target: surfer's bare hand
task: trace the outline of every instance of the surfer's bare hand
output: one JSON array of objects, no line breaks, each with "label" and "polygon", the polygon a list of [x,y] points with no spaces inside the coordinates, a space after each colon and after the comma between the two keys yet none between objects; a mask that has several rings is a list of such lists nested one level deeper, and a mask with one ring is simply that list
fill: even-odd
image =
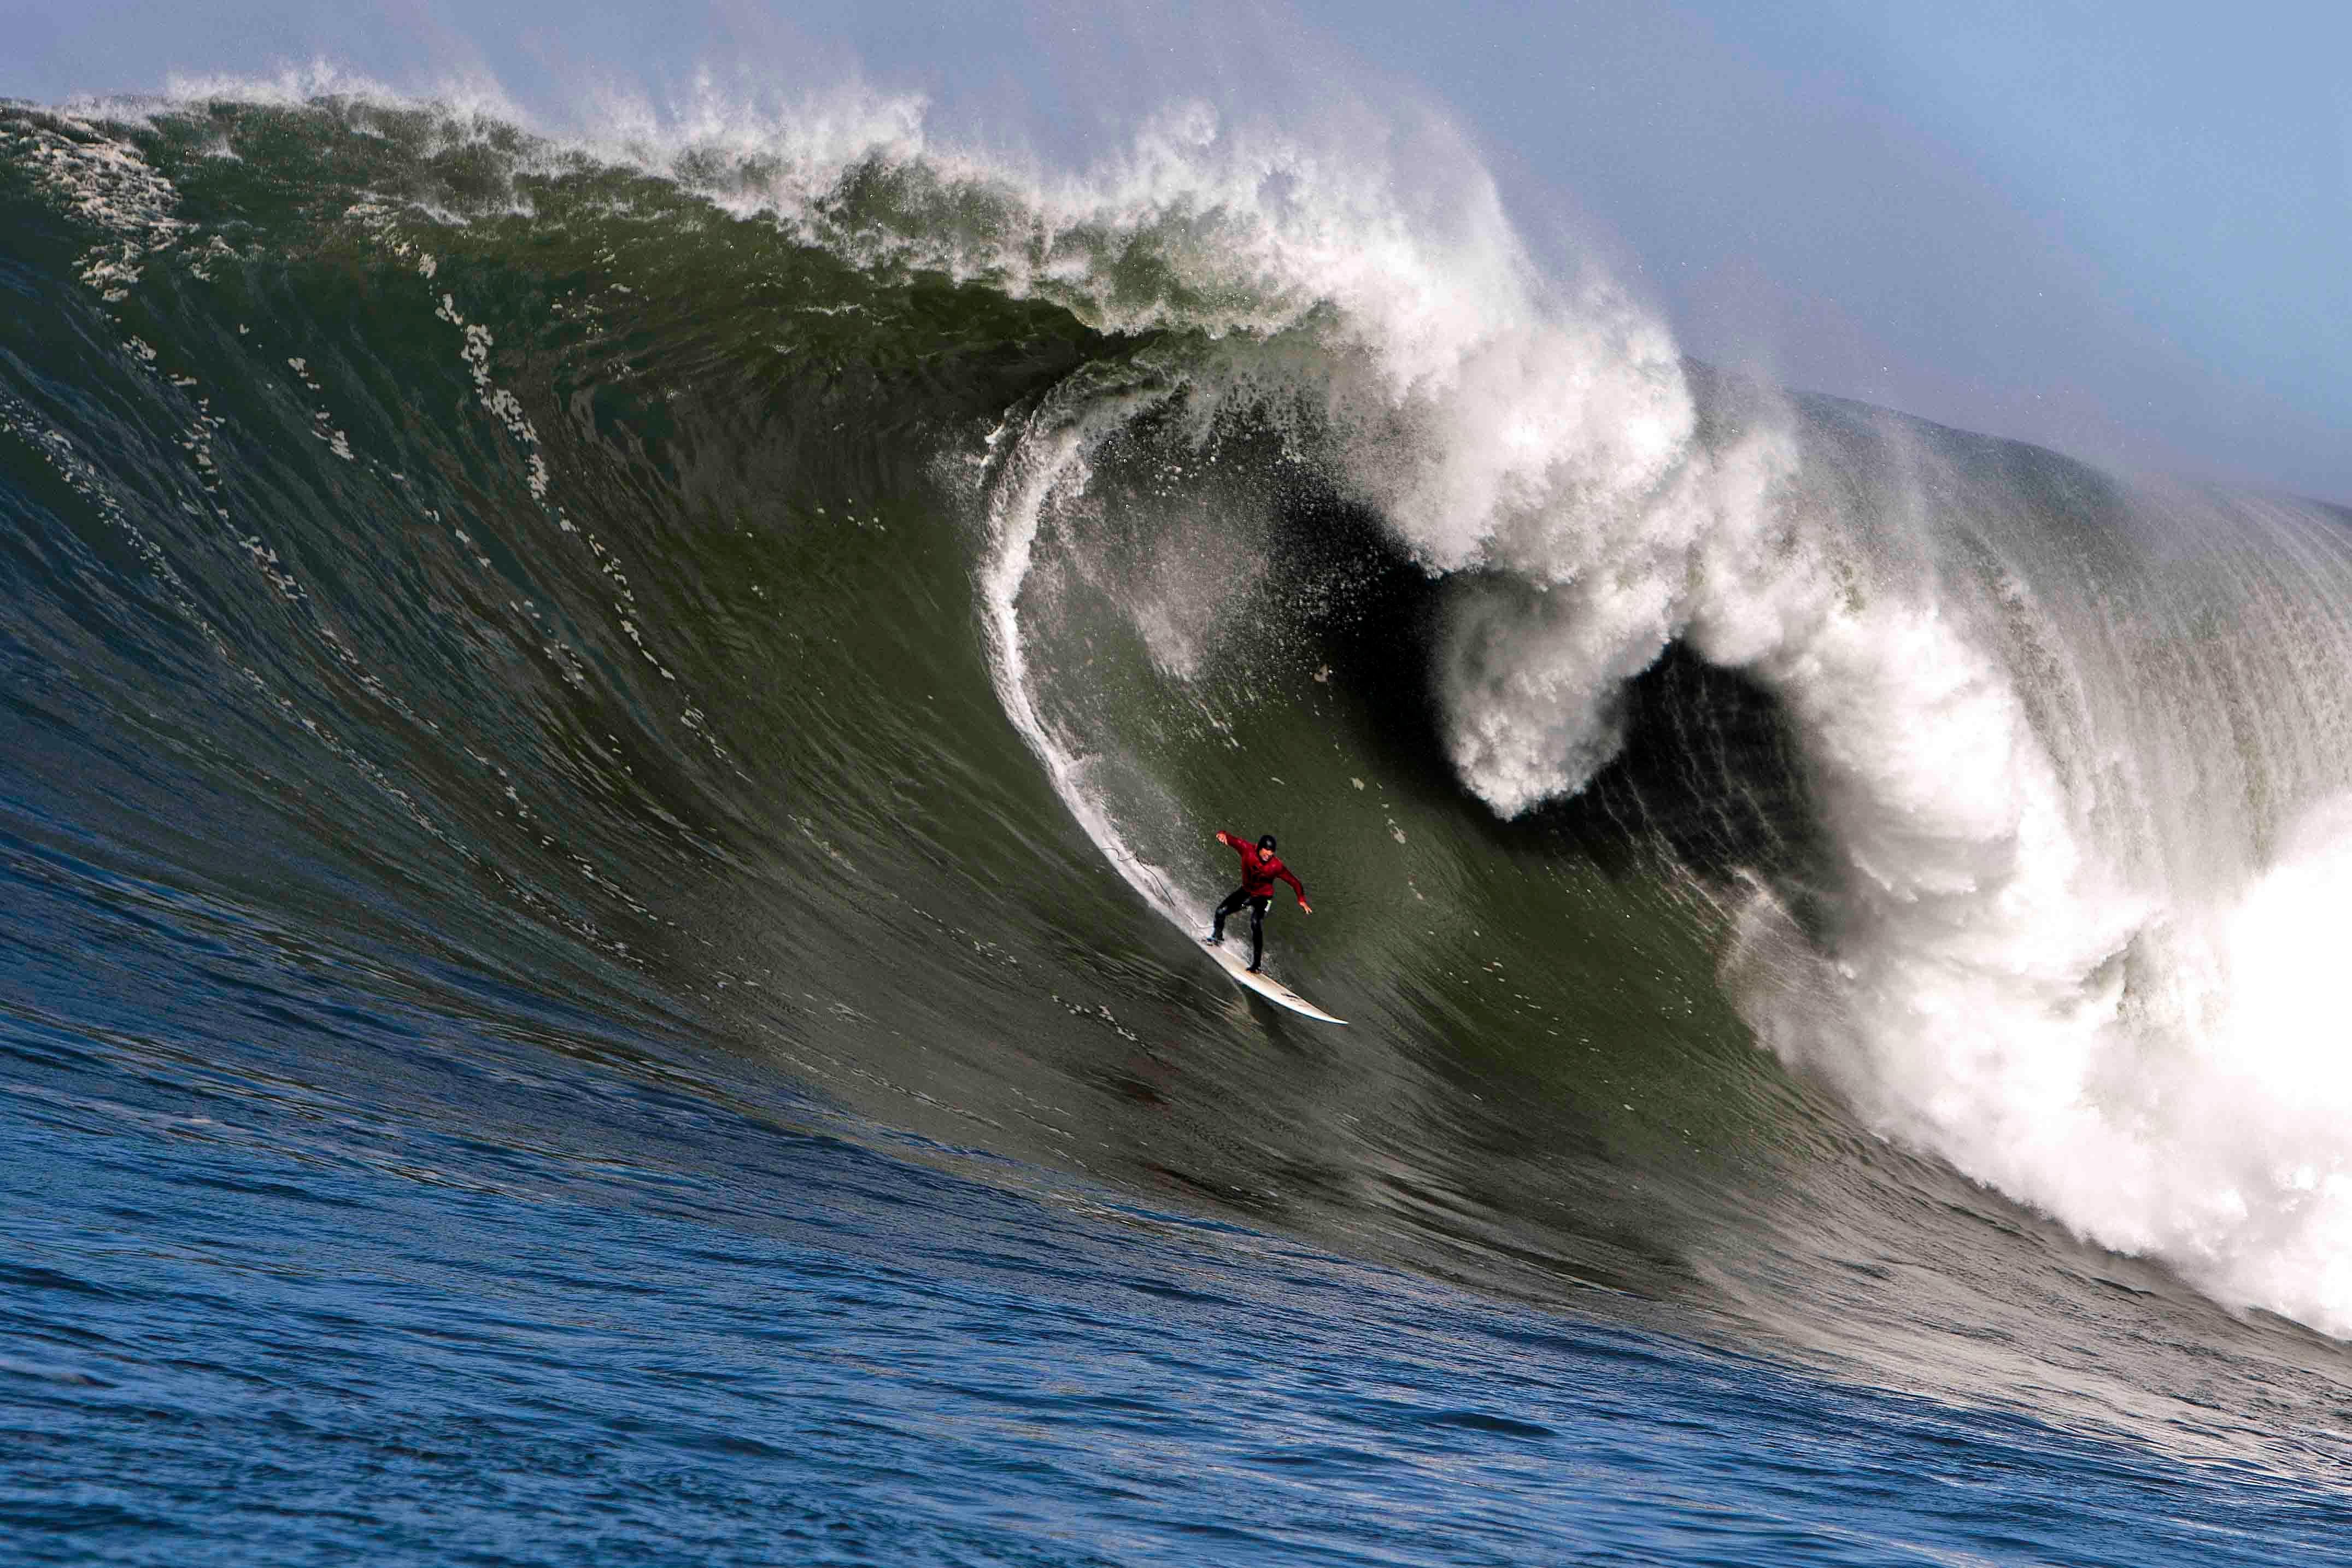
[{"label": "surfer's bare hand", "polygon": [[1302,913],[1311,915],[1313,912],[1311,906],[1303,899],[1298,902],[1298,906]]}]

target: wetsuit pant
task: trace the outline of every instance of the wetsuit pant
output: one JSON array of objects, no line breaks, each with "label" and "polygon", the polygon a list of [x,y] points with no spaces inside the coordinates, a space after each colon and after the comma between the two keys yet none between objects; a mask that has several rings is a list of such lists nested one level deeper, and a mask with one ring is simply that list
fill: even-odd
[{"label": "wetsuit pant", "polygon": [[1270,896],[1250,896],[1246,887],[1235,889],[1213,912],[1212,940],[1222,940],[1225,921],[1246,903],[1252,909],[1251,928],[1252,950],[1250,967],[1254,970],[1260,967],[1263,954],[1263,922],[1272,901]]}]

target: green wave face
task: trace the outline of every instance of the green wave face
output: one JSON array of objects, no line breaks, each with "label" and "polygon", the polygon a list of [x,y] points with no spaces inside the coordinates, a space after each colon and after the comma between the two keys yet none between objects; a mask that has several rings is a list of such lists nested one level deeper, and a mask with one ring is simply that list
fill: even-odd
[{"label": "green wave face", "polygon": [[[2249,602],[2338,640],[2321,591],[2341,570],[2340,518],[2202,496],[2158,498],[2047,454],[1754,388],[1674,359],[1612,300],[1530,279],[1514,252],[1466,285],[1485,313],[1439,363],[1366,267],[1288,213],[1310,164],[1258,167],[1251,207],[1209,178],[1150,202],[1051,198],[933,154],[593,156],[426,108],[178,104],[110,125],[7,110],[0,395],[14,685],[61,739],[116,759],[129,783],[73,808],[163,866],[349,952],[419,955],[378,982],[418,987],[441,969],[575,998],[653,1052],[724,1050],[772,1063],[942,1159],[1054,1166],[1531,1298],[1643,1316],[1978,1400],[2026,1383],[2095,1417],[2158,1431],[2191,1343],[2248,1385],[2325,1350],[2224,1308],[2253,1302],[2342,1332],[2304,1234],[2191,1245],[2169,1189],[2099,1188],[2063,1152],[2152,1126],[2133,1061],[2184,1093],[2200,1082],[2164,1021],[2186,982],[2179,910],[2242,897],[2325,803],[2332,751],[2288,739],[2310,683],[2293,647],[2199,641]],[[1276,972],[1353,1026],[1328,1032],[1245,998],[1192,946],[1235,868],[1215,831],[1275,831],[1317,905],[1269,917]],[[1987,996],[2015,999],[2089,1067],[2042,1090]],[[2200,789],[2235,827],[2189,834]],[[2200,1145],[2200,1170],[2262,1160]]]}]

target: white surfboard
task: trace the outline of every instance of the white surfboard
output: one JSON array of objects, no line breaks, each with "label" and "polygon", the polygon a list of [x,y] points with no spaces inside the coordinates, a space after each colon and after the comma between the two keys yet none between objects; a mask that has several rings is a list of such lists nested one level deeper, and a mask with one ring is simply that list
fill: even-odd
[{"label": "white surfboard", "polygon": [[1249,973],[1246,965],[1246,941],[1240,943],[1243,952],[1235,952],[1232,946],[1212,946],[1203,940],[1202,946],[1238,984],[1285,1009],[1319,1021],[1341,1025],[1347,1022],[1314,1006],[1289,988],[1262,973]]}]

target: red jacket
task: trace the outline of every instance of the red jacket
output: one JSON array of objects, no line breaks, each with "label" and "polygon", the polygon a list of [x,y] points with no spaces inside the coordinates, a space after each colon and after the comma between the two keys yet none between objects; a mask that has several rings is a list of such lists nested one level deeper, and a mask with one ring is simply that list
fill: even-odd
[{"label": "red jacket", "polygon": [[1220,831],[1216,838],[1239,852],[1242,862],[1244,894],[1251,897],[1271,897],[1277,878],[1289,883],[1301,904],[1306,904],[1303,885],[1277,855],[1258,850],[1255,842],[1241,835]]}]

